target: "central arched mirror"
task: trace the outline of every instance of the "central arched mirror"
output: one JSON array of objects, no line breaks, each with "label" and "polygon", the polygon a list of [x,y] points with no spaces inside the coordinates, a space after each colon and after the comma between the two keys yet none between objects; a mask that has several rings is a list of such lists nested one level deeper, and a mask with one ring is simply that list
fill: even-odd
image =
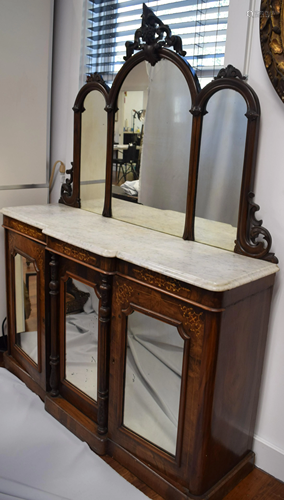
[{"label": "central arched mirror", "polygon": [[239,71],[232,66],[222,69],[214,80],[202,89],[194,71],[183,57],[182,42],[178,36],[172,36],[169,26],[165,25],[144,4],[141,27],[136,31],[133,42],[126,42],[126,61],[116,76],[110,90],[99,74],[89,75],[87,84],[79,91],[74,108],[74,161],[69,178],[62,188],[61,202],[125,222],[254,257],[275,260],[270,252],[271,238],[268,232],[254,216],[259,207],[253,202],[253,191],[260,112],[258,98]]},{"label": "central arched mirror", "polygon": [[190,113],[192,102],[189,87],[183,74],[171,61],[163,59],[153,67],[147,60],[140,63],[128,73],[120,89],[117,100],[118,110],[116,114],[113,151],[112,216],[119,220],[182,237],[184,228],[190,151],[190,141],[192,117]]}]

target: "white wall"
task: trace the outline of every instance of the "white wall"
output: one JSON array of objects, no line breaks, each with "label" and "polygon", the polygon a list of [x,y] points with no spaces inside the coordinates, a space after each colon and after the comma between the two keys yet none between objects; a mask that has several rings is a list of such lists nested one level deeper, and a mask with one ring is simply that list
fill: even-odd
[{"label": "white wall", "polygon": [[[50,101],[53,15],[53,0],[1,0],[0,13],[0,49],[1,71],[0,83],[1,105],[0,138],[0,207],[30,204],[38,204],[47,203],[48,196],[49,160]],[[0,228],[0,323],[6,315],[4,253],[4,230]]]},{"label": "white wall", "polygon": [[[283,155],[284,105],[276,93],[269,79],[263,62],[260,44],[259,31],[259,17],[253,17],[251,23],[252,30],[251,47],[245,59],[244,52],[246,37],[247,10],[260,11],[259,2],[243,0],[230,0],[229,36],[226,54],[226,64],[230,63],[249,74],[249,84],[257,91],[260,102],[262,113],[255,188],[255,201],[260,205],[261,209],[257,214],[258,218],[263,219],[263,224],[271,233],[273,240],[273,250],[276,254],[282,268],[284,261],[284,180]],[[256,453],[256,465],[284,481],[284,434],[283,430],[284,414],[284,398],[283,394],[284,380],[284,365],[283,361],[284,345],[283,325],[284,321],[284,281],[281,270],[277,275],[272,304],[271,316],[264,369],[263,373],[255,436],[254,449]],[[244,33],[240,41],[240,33]]]},{"label": "white wall", "polygon": [[[226,53],[226,64],[231,63],[249,75],[249,81],[259,95],[262,111],[262,117],[255,189],[256,196],[255,200],[261,207],[259,217],[264,219],[264,225],[271,232],[273,239],[273,248],[280,261],[280,266],[284,261],[284,222],[282,214],[284,213],[284,175],[282,146],[284,125],[284,107],[273,88],[267,75],[262,59],[258,33],[259,18],[254,18],[251,25],[252,29],[251,50],[246,53],[246,47],[250,48],[250,35],[248,28],[247,10],[259,5],[253,0],[231,0],[227,48]],[[277,277],[272,306],[271,317],[258,413],[254,448],[256,452],[256,464],[261,468],[281,479],[284,480],[284,434],[283,430],[284,414],[284,399],[283,395],[284,375],[284,365],[283,361],[284,343],[283,327],[284,321],[284,283],[281,270]],[[81,39],[84,29],[81,16],[85,0],[58,0],[55,30],[54,87],[53,98],[52,143],[52,160],[61,159],[69,166],[72,156],[73,114],[71,109],[80,84],[80,52],[82,45]],[[56,202],[59,197],[59,184],[56,184],[51,199]]]},{"label": "white wall", "polygon": [[[52,97],[51,149],[51,165],[57,160],[64,161],[67,170],[72,166],[70,164],[73,159],[73,107],[75,99],[79,89],[83,84],[83,71],[80,66],[81,62],[81,51],[84,45],[84,36],[85,32],[83,18],[83,11],[86,2],[83,0],[57,0],[55,4],[54,45],[53,68]],[[53,204],[59,201],[61,180],[57,170],[50,200]]]}]

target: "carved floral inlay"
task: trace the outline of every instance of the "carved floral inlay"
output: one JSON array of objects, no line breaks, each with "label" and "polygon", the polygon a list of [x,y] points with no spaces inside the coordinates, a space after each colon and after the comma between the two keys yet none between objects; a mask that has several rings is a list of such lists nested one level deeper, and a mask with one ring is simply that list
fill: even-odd
[{"label": "carved floral inlay", "polygon": [[96,262],[96,258],[93,256],[91,256],[86,252],[82,250],[76,249],[69,246],[63,245],[62,249],[63,249],[64,254],[70,257],[72,257],[81,261],[85,262],[89,262],[91,258],[92,262]]},{"label": "carved floral inlay", "polygon": [[14,222],[13,225],[13,229],[14,229],[20,232],[37,239],[41,236],[41,232],[38,230],[28,227],[25,225],[19,222]]},{"label": "carved floral inlay", "polygon": [[116,301],[120,304],[124,304],[128,302],[131,297],[133,293],[133,289],[132,287],[125,284],[119,285],[119,283],[117,281],[116,284],[118,287],[116,293]]},{"label": "carved floral inlay", "polygon": [[152,273],[150,271],[138,270],[133,270],[136,275],[138,279],[145,282],[158,287],[167,291],[177,293],[175,292],[180,292],[182,290],[188,292],[191,291],[187,289],[181,286],[181,285],[177,280],[168,278],[164,276],[156,276]]},{"label": "carved floral inlay", "polygon": [[203,326],[203,322],[201,319],[203,313],[196,313],[193,308],[180,305],[180,309],[182,313],[184,319],[185,318],[184,324],[185,326],[189,326],[190,331],[194,333],[198,336],[202,331]]}]

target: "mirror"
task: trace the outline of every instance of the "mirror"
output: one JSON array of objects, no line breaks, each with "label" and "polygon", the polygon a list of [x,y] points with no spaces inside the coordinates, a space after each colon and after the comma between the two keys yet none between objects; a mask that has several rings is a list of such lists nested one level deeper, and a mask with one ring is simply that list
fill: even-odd
[{"label": "mirror", "polygon": [[224,89],[212,95],[207,104],[207,113],[203,118],[199,166],[197,187],[195,221],[195,240],[199,242],[204,243],[233,251],[237,233],[238,216],[246,139],[247,119],[245,115],[247,111],[247,106],[243,97],[236,91],[229,89]]},{"label": "mirror", "polygon": [[78,280],[69,277],[66,284],[65,299],[65,309],[66,313],[65,328],[65,379],[84,393],[94,400],[97,400],[97,376],[98,342],[98,316],[99,300],[93,288]]},{"label": "mirror", "polygon": [[38,283],[37,270],[33,258],[29,259],[19,254],[14,257],[15,281],[15,291],[16,345],[22,349],[37,365],[38,361],[38,316],[37,312],[38,302]]},{"label": "mirror", "polygon": [[105,100],[102,94],[98,91],[94,90],[88,93],[84,101],[84,106],[85,110],[82,114],[81,154],[80,195],[81,193],[81,208],[90,211],[94,211],[94,207],[97,213],[102,213],[104,203],[105,185],[106,152],[107,146],[107,114],[105,110]]},{"label": "mirror", "polygon": [[124,401],[123,425],[147,440],[173,455],[176,453],[177,431],[178,423],[184,343],[175,327],[135,311],[128,317]]},{"label": "mirror", "polygon": [[[140,63],[128,74],[123,83],[118,98],[118,114],[115,125],[115,142],[113,148],[113,188],[112,213],[114,218],[127,222],[182,237],[184,227],[189,163],[191,126],[192,116],[189,111],[191,107],[191,97],[187,82],[178,68],[170,61],[163,59],[155,67],[144,61]],[[134,202],[130,206],[128,201]]]}]

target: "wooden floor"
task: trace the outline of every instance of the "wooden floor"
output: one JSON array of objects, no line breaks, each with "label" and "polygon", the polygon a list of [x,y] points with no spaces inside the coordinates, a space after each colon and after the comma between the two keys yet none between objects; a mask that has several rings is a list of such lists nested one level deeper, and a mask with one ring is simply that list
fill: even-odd
[{"label": "wooden floor", "polygon": [[[277,500],[284,499],[284,483],[281,482],[259,469],[255,468],[253,472],[250,474],[223,499],[226,500]],[[156,493],[143,483],[135,476],[128,471],[111,457],[105,456],[107,457],[101,457],[106,462],[124,478],[140,490],[149,498],[153,500],[164,500],[161,496]]]}]

